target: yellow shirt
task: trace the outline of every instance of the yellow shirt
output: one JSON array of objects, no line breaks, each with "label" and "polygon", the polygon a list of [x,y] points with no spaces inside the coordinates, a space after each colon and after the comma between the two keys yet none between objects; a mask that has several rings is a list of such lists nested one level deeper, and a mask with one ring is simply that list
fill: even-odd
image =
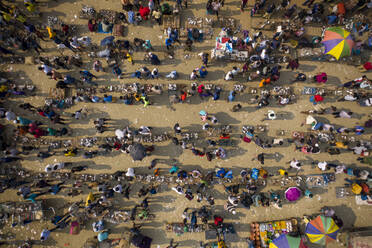
[{"label": "yellow shirt", "polygon": [[152,15],[155,19],[159,19],[161,17],[161,13],[158,11],[153,11]]},{"label": "yellow shirt", "polygon": [[336,147],[346,149],[349,147],[342,142],[337,142],[335,143]]},{"label": "yellow shirt", "polygon": [[281,176],[284,176],[287,172],[285,170],[281,169],[278,170]]},{"label": "yellow shirt", "polygon": [[52,39],[56,36],[56,33],[52,31],[51,27],[47,27],[48,35],[49,33],[49,38]]}]

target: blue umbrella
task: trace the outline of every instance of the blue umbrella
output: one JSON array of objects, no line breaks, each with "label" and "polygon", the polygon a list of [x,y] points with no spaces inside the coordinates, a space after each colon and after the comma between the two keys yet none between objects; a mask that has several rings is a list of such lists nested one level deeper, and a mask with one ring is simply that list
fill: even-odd
[{"label": "blue umbrella", "polygon": [[106,46],[113,43],[113,40],[116,38],[113,36],[107,36],[109,37],[105,37],[102,41],[101,39],[100,45],[102,46]]}]

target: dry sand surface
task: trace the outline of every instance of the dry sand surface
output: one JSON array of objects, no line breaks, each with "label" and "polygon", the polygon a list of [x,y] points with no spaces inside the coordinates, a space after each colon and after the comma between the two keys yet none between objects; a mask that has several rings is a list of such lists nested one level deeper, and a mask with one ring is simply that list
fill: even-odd
[{"label": "dry sand surface", "polygon": [[[258,109],[248,103],[249,95],[239,93],[235,103],[226,103],[226,91],[219,101],[207,100],[202,101],[197,97],[191,98],[190,103],[173,105],[174,111],[169,106],[166,92],[161,96],[149,97],[154,104],[145,108],[141,105],[129,106],[115,103],[109,104],[94,104],[80,103],[65,111],[66,116],[83,107],[89,110],[91,116],[112,118],[116,127],[149,125],[156,130],[169,131],[177,121],[183,127],[201,131],[202,123],[197,113],[203,109],[210,113],[215,114],[222,124],[231,124],[236,128],[232,137],[238,141],[242,125],[265,124],[269,129],[269,136],[274,137],[278,129],[285,129],[287,137],[293,131],[306,131],[308,126],[299,126],[306,116],[299,112],[313,108],[307,96],[303,96],[294,104],[279,108],[272,108],[276,111],[282,111],[291,117],[287,120],[261,121],[266,115],[268,108]],[[169,142],[156,144],[154,153],[140,162],[133,162],[128,155],[115,151],[110,156],[98,157],[91,161],[83,161],[82,157],[68,158],[61,156],[54,156],[41,162],[35,159],[20,161],[23,167],[37,171],[42,171],[46,164],[59,161],[89,164],[88,173],[107,173],[132,167],[147,173],[147,167],[153,158],[176,159],[181,167],[189,171],[195,168],[205,170],[219,167],[232,168],[236,177],[242,168],[261,168],[259,162],[250,160],[262,152],[273,154],[277,152],[282,155],[281,161],[267,160],[264,167],[274,172],[280,167],[288,167],[287,162],[294,158],[302,160],[332,161],[360,165],[356,160],[357,156],[347,152],[332,158],[326,153],[311,155],[295,152],[293,146],[263,150],[252,143],[248,144],[241,142],[235,147],[227,148],[227,159],[209,162],[204,158],[193,156],[190,150],[183,150]],[[337,182],[330,185],[324,190],[314,191],[315,195],[313,199],[302,198],[294,204],[285,204],[282,209],[254,207],[250,210],[239,207],[238,213],[234,216],[224,211],[223,206],[227,197],[221,185],[215,187],[216,204],[213,208],[214,212],[225,217],[226,222],[232,222],[238,233],[237,242],[228,243],[228,247],[246,247],[244,240],[249,234],[249,223],[256,221],[274,220],[292,217],[299,217],[316,213],[324,206],[336,206],[338,215],[344,220],[345,226],[369,226],[372,220],[368,206],[357,206],[353,198],[335,199],[335,186],[344,184],[344,175],[337,175]],[[162,185],[160,193],[151,197],[150,208],[157,217],[152,221],[144,224],[143,233],[153,238],[153,247],[167,247],[170,237],[181,243],[179,247],[196,247],[200,240],[204,240],[204,233],[197,234],[193,233],[183,235],[178,237],[173,234],[165,232],[165,222],[182,222],[181,215],[185,207],[198,208],[205,204],[190,201],[170,190],[170,186]],[[78,30],[81,35],[89,35],[97,43],[107,35],[88,33],[87,21],[76,18],[83,3],[91,5],[97,10],[104,8],[121,11],[120,1],[52,1],[41,7],[44,18],[49,15],[56,15],[64,21],[78,26]],[[175,82],[189,84],[188,76],[193,68],[201,66],[197,53],[211,49],[214,45],[214,39],[210,39],[196,45],[190,59],[184,59],[183,48],[176,48],[175,60],[166,60],[159,68],[161,75],[176,69],[182,77]],[[24,80],[32,81],[38,88],[34,97],[12,99],[7,105],[13,108],[15,102],[25,101],[41,107],[50,87],[54,86],[55,82],[49,79],[32,64],[5,66],[15,72],[21,72]],[[314,76],[317,72],[327,72],[329,76],[329,85],[336,86],[362,75],[354,67],[338,63],[302,62],[298,71]],[[127,27],[127,37],[130,41],[135,37],[151,40],[157,54],[164,58],[164,35],[160,27],[150,20],[140,25]],[[70,235],[67,230],[53,232],[47,242],[40,247],[81,247],[86,240],[94,235],[89,222],[86,228],[78,235]],[[329,117],[331,123],[351,127],[366,122],[369,109],[360,107],[354,102],[325,102],[326,106],[333,105],[340,108],[345,108],[361,115],[361,119],[336,119]],[[226,89],[232,89],[233,82],[223,81],[223,75],[235,65],[242,66],[238,63],[211,62],[206,79],[199,82],[220,84]],[[5,228],[2,232],[8,230],[17,235],[17,239],[39,239],[40,229],[53,226],[50,222],[30,223],[25,227]],[[249,29],[252,23],[249,12],[241,13],[238,8],[239,2],[227,0],[220,16],[231,16],[238,19],[244,29]],[[70,120],[73,136],[91,136],[96,135],[92,119],[82,121]],[[85,194],[72,198],[61,193],[56,196],[43,196],[47,201],[57,207],[66,203],[85,199],[89,191],[85,189]],[[205,16],[205,1],[193,0],[187,9],[182,12],[182,20],[189,16]],[[101,85],[110,85],[137,81],[130,78],[114,79],[111,73],[97,73],[99,78],[97,82]],[[128,209],[141,200],[135,195],[141,185],[134,185],[131,200],[115,198],[115,202]],[[130,73],[141,66],[143,53],[134,53],[135,65],[124,62],[122,68],[125,73]],[[128,224],[117,226],[108,225],[111,231],[110,238],[119,238]],[[284,69],[277,84],[282,85],[290,83],[294,73]],[[0,201],[16,200],[21,201],[14,191],[8,191],[0,196]],[[300,174],[318,173],[318,168],[306,163]],[[49,53],[56,53],[55,45],[51,42],[42,42],[42,46]],[[234,113],[229,110],[239,101],[243,106],[243,111]],[[168,171],[170,165],[160,164],[161,173]],[[304,84],[290,84],[298,90],[302,88]],[[85,68],[91,69],[91,64],[86,57]],[[257,86],[258,82],[243,83],[248,86]],[[161,78],[155,82],[167,84],[167,80]],[[263,189],[266,193],[270,188],[278,189],[270,186]],[[320,29],[313,29],[312,32],[319,34]],[[103,134],[113,136],[112,130]],[[368,73],[367,77],[372,78],[372,73]],[[366,134],[366,138],[370,139],[371,134]],[[62,214],[64,210],[60,209],[57,213]],[[316,86],[312,82],[306,85]],[[149,65],[150,71],[155,67]],[[331,247],[337,247],[336,243]],[[220,31],[216,29],[215,34]]]}]

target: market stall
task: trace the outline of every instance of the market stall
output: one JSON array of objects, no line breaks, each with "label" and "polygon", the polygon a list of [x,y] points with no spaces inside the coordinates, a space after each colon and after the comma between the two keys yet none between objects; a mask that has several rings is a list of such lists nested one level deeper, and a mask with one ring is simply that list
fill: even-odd
[{"label": "market stall", "polygon": [[216,45],[214,49],[212,50],[211,55],[212,58],[221,59],[223,59],[235,61],[246,61],[249,59],[249,55],[248,50],[244,50],[243,46],[241,50],[238,45],[239,44],[241,40],[240,41],[238,37],[232,37],[220,36],[216,38]]},{"label": "market stall", "polygon": [[185,38],[189,37],[190,33],[193,30],[197,30],[202,33],[203,33],[203,38],[206,39],[211,39],[213,36],[213,26],[212,28],[213,23],[211,18],[193,17],[188,17],[185,23],[185,27],[180,29],[180,33],[181,37],[185,37]]},{"label": "market stall", "polygon": [[178,235],[181,235],[187,232],[204,232],[206,228],[205,224],[197,224],[193,226],[190,225],[192,224],[176,223],[168,223],[166,226],[166,231],[168,232],[172,232]]},{"label": "market stall", "polygon": [[308,188],[327,187],[330,182],[334,182],[335,180],[335,173],[325,173],[323,174],[316,174],[307,176],[306,181],[306,185]]},{"label": "market stall", "polygon": [[281,220],[265,222],[257,223],[251,223],[251,234],[250,239],[255,241],[255,247],[269,247],[269,243],[273,240],[279,237],[280,235],[285,234],[298,233],[298,220],[294,219]]}]

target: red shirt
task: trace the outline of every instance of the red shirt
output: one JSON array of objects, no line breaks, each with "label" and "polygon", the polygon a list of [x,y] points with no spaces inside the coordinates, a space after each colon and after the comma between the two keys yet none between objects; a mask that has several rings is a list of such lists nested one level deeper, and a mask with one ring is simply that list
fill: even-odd
[{"label": "red shirt", "polygon": [[362,66],[367,70],[372,70],[372,63],[371,62],[367,62]]},{"label": "red shirt", "polygon": [[147,19],[147,15],[149,15],[150,11],[149,7],[143,7],[141,6],[139,10],[139,12],[142,18],[146,20]]},{"label": "red shirt", "polygon": [[181,101],[185,101],[187,96],[187,95],[186,91],[185,93],[181,95]]},{"label": "red shirt", "polygon": [[316,102],[320,102],[324,100],[324,98],[320,95],[315,95],[314,98]]}]

